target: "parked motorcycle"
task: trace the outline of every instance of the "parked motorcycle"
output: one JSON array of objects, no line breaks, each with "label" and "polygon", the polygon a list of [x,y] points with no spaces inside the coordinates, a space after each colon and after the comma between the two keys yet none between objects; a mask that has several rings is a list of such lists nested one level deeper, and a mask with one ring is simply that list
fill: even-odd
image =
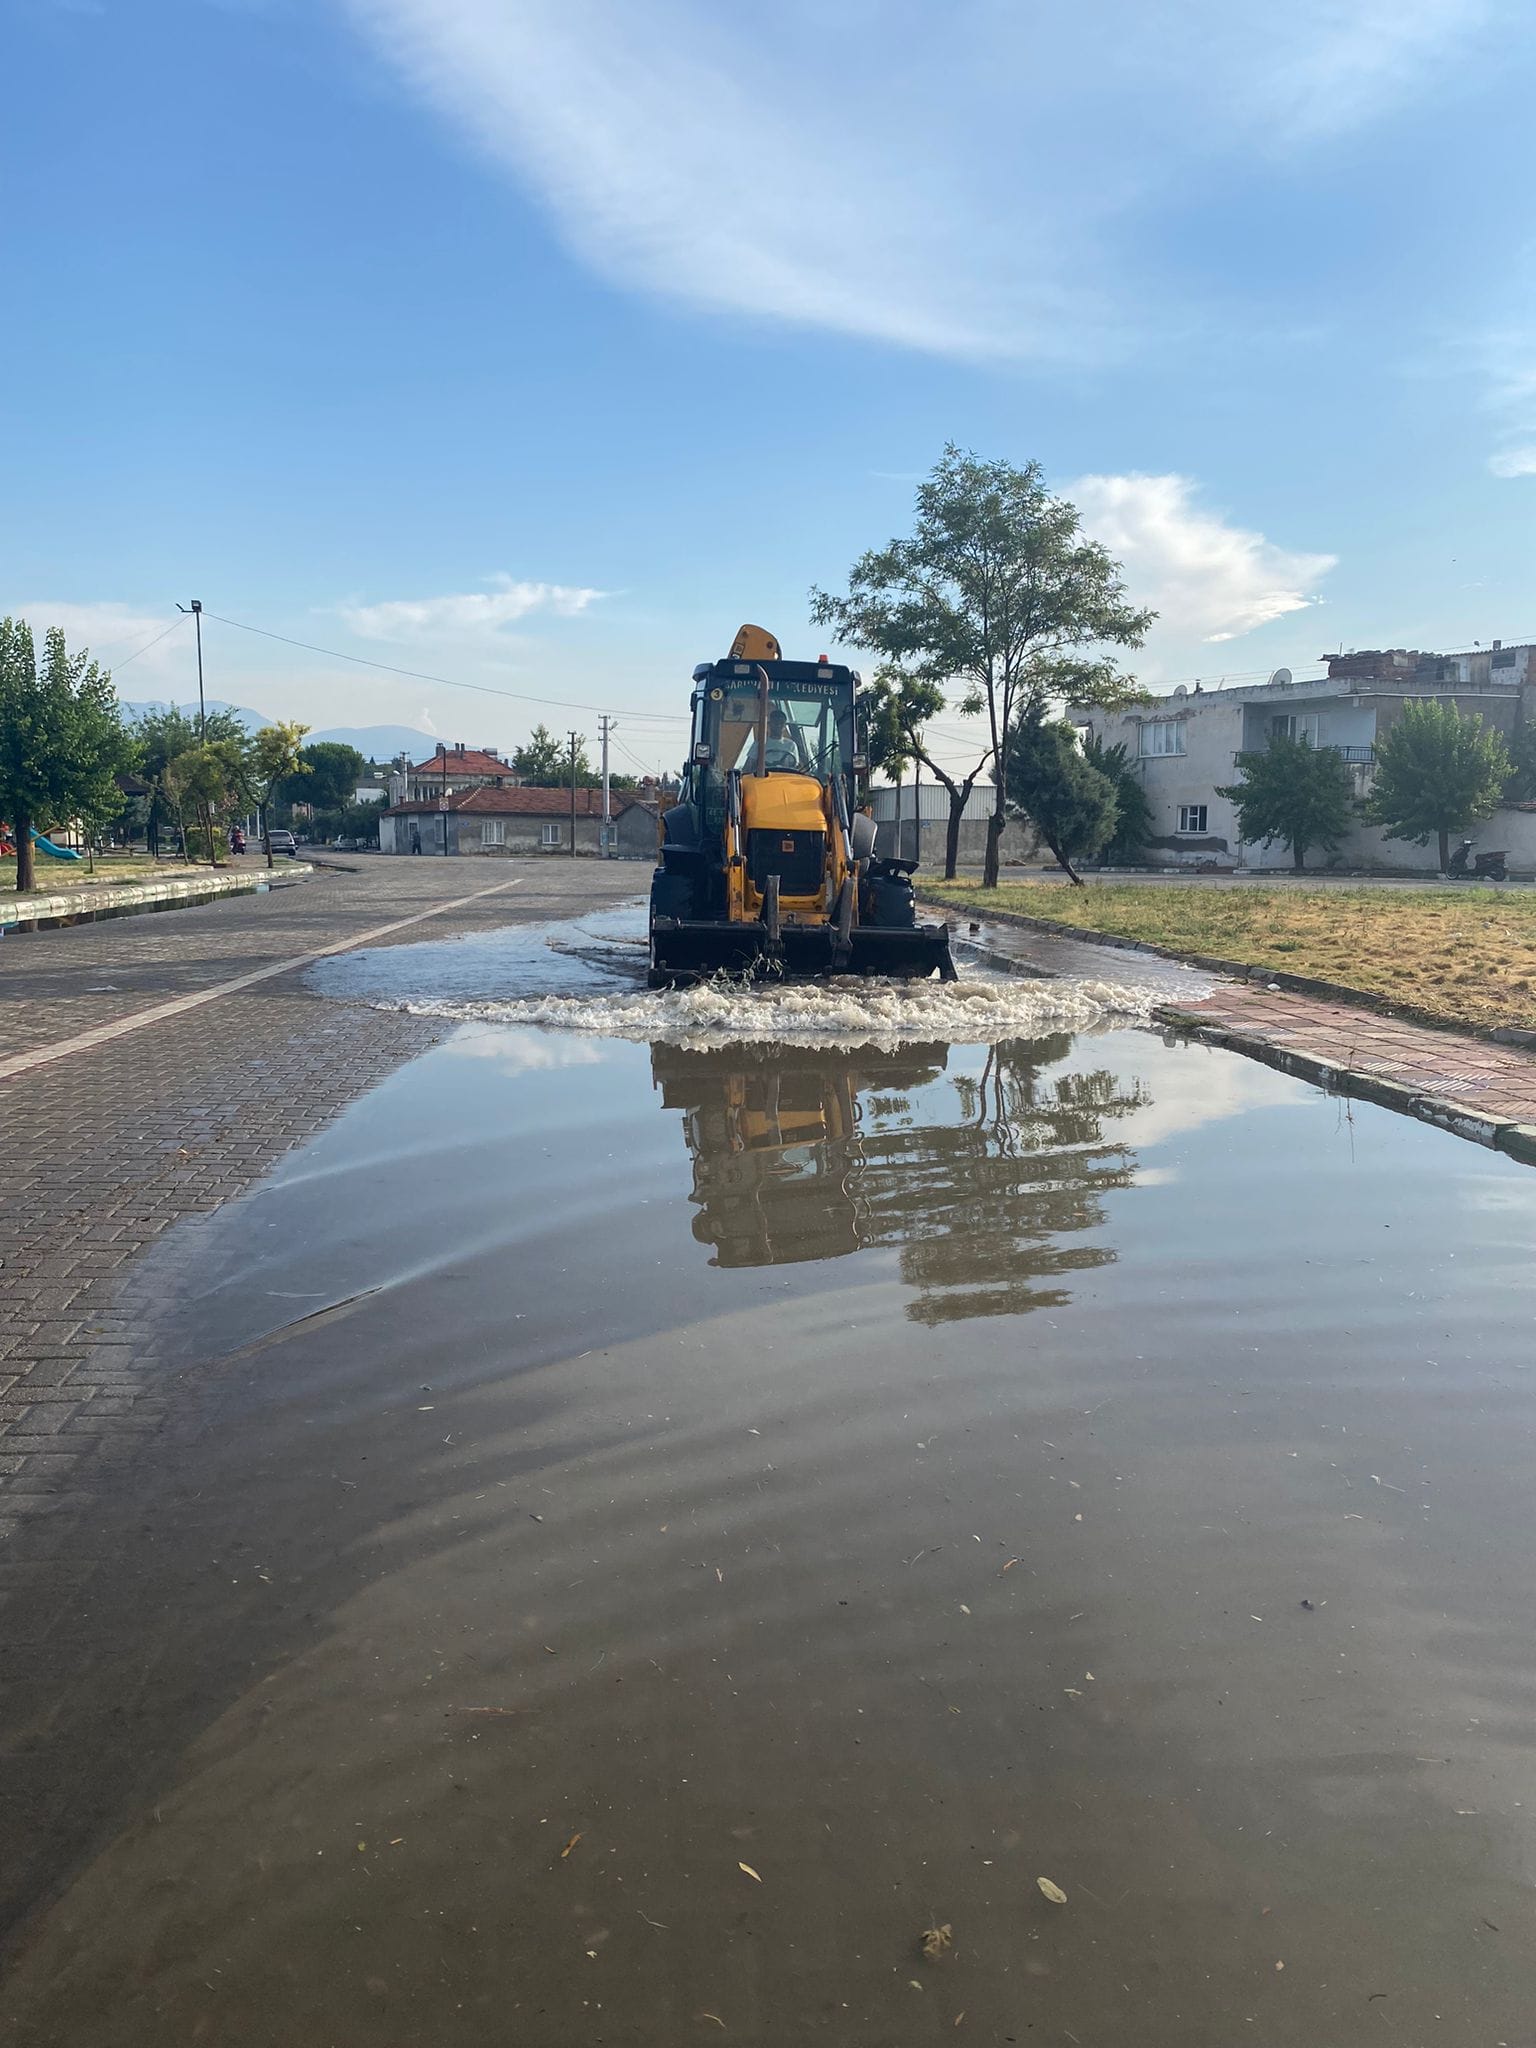
[{"label": "parked motorcycle", "polygon": [[1453,878],[1493,881],[1507,880],[1506,850],[1492,850],[1472,856],[1473,842],[1469,839],[1463,841],[1451,855],[1446,873]]}]

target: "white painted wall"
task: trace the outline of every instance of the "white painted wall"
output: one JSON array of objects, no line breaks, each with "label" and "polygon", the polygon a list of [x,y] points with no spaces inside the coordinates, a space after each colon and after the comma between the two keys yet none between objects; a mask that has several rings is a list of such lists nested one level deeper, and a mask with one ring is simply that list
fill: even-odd
[{"label": "white painted wall", "polygon": [[[1367,869],[1407,869],[1429,873],[1438,872],[1438,843],[1434,840],[1422,848],[1409,841],[1389,840],[1379,827],[1361,826],[1341,843],[1340,856],[1345,867]],[[1474,853],[1503,849],[1512,873],[1536,874],[1536,812],[1521,809],[1501,808],[1489,819],[1460,835],[1452,835],[1452,850],[1463,836],[1472,839]]]}]

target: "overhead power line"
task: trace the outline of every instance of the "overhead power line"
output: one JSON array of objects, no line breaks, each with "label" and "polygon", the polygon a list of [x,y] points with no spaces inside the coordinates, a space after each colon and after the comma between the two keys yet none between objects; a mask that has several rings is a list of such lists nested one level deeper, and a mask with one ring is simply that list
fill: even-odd
[{"label": "overhead power line", "polygon": [[[292,637],[205,611],[205,617],[236,629],[324,656],[407,678],[519,702],[530,703],[566,711],[584,711],[595,714],[610,713],[612,706],[548,697],[469,682],[462,679],[414,670],[302,641]],[[686,713],[662,714],[626,710],[623,715],[628,719],[671,724],[689,722]]]},{"label": "overhead power line", "polygon": [[179,616],[160,632],[138,646],[135,650],[120,661],[112,662],[112,668],[114,673],[149,651],[179,629],[185,621]]}]

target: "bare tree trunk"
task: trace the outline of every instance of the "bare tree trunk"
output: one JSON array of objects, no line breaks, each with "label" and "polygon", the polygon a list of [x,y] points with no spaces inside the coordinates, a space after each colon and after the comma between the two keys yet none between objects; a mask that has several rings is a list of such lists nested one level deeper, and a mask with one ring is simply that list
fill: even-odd
[{"label": "bare tree trunk", "polygon": [[989,817],[984,864],[983,889],[994,889],[998,886],[1000,863],[1000,842],[1005,823],[1005,818],[1000,794],[999,805]]},{"label": "bare tree trunk", "polygon": [[262,835],[266,866],[270,869],[275,865],[270,842],[270,792],[268,802],[261,807],[261,815]]},{"label": "bare tree trunk", "polygon": [[1441,827],[1438,832],[1439,869],[1443,875],[1449,871],[1449,834],[1447,828]]},{"label": "bare tree trunk", "polygon": [[944,880],[954,880],[957,874],[959,842],[965,804],[968,791],[961,793],[951,786],[949,790],[950,806],[946,835]]},{"label": "bare tree trunk", "polygon": [[1048,834],[1040,834],[1074,887],[1085,887],[1084,882],[1075,870],[1067,856],[1061,849],[1056,840]]},{"label": "bare tree trunk", "polygon": [[929,768],[935,779],[945,790],[949,799],[949,813],[946,832],[944,880],[955,880],[957,873],[960,835],[965,806],[986,758],[959,783],[935,764],[926,752],[916,753],[917,760]]},{"label": "bare tree trunk", "polygon": [[1305,848],[1301,842],[1293,840],[1292,845],[1294,872],[1299,873],[1304,872],[1305,860],[1304,862]]},{"label": "bare tree trunk", "polygon": [[16,843],[17,869],[16,888],[18,893],[35,889],[35,852],[31,838],[31,820],[29,815],[19,812],[13,821]]}]

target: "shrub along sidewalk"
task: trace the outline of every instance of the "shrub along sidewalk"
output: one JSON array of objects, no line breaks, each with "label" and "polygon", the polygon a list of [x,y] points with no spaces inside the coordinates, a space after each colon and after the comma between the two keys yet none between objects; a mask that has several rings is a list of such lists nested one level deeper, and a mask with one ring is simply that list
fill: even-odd
[{"label": "shrub along sidewalk", "polygon": [[1181,882],[1092,882],[1077,890],[1055,883],[1005,882],[992,892],[966,881],[923,883],[921,895],[935,905],[977,916],[1012,914],[1081,935],[1119,937],[1185,958],[1197,956],[1327,982],[1426,1019],[1485,1032],[1502,1029],[1536,1029],[1536,890],[1473,889],[1450,884],[1424,889],[1218,887],[1192,880]]}]

